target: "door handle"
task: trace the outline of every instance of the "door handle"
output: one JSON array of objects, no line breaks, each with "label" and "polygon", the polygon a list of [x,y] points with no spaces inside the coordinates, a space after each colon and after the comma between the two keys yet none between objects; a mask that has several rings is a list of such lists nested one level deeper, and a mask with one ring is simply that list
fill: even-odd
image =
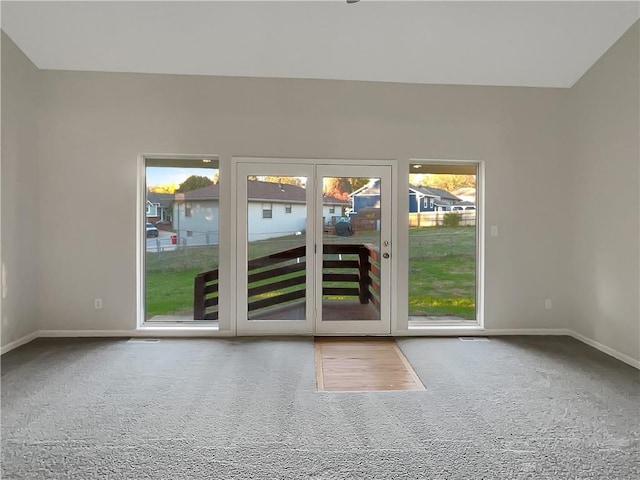
[{"label": "door handle", "polygon": [[390,254],[386,252],[382,254],[383,258],[387,259],[390,258]]}]

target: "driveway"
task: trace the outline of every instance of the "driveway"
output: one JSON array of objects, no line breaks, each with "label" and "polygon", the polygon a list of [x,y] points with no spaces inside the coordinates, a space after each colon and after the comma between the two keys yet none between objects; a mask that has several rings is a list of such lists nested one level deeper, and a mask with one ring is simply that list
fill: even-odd
[{"label": "driveway", "polygon": [[168,231],[159,230],[159,236],[156,238],[146,238],[146,251],[152,252],[165,251],[175,250],[177,246],[171,243],[171,236],[176,234]]}]

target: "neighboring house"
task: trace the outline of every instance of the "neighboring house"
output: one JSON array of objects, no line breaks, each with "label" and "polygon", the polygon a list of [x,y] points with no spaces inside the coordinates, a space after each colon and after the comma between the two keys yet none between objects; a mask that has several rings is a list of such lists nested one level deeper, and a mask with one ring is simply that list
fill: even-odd
[{"label": "neighboring house", "polygon": [[450,210],[453,205],[457,204],[462,201],[459,197],[445,190],[437,188],[431,187],[421,187],[427,190],[434,194],[438,197],[437,205],[441,206],[445,210]]},{"label": "neighboring house", "polygon": [[346,212],[344,211],[351,206],[351,202],[348,200],[343,200],[325,195],[323,195],[323,221],[325,226],[332,225],[335,223],[336,218],[345,216]]},{"label": "neighboring house", "polygon": [[[454,195],[444,190],[435,188],[429,188],[421,186],[409,185],[409,213],[441,211],[448,211],[452,210],[453,205],[460,203],[460,199]],[[350,194],[354,214],[364,208],[379,208],[380,200],[380,187],[379,180],[376,180]]]},{"label": "neighboring house", "polygon": [[170,209],[174,196],[173,194],[164,194],[151,192],[147,192],[146,201],[146,222],[153,223],[171,221],[172,213]]},{"label": "neighboring house", "polygon": [[[249,181],[247,185],[248,204],[247,221],[249,242],[290,235],[305,231],[309,214],[306,203],[306,190],[299,186],[257,181]],[[188,192],[175,194],[173,225],[177,232],[179,245],[218,245],[219,191],[217,184]],[[332,216],[341,216],[344,208],[349,207],[349,202],[327,196],[323,198],[323,215],[326,223]]]}]

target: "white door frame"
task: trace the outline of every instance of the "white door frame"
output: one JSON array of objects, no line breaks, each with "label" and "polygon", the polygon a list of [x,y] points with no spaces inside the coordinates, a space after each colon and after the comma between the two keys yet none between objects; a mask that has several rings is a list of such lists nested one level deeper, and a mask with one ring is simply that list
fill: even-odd
[{"label": "white door frame", "polygon": [[[236,215],[236,228],[232,229],[232,244],[236,245],[235,253],[231,258],[237,289],[235,305],[235,329],[238,335],[314,334],[319,333],[325,334],[390,335],[396,328],[396,317],[394,313],[397,307],[397,299],[390,288],[397,279],[397,266],[394,260],[397,252],[396,238],[397,232],[397,219],[393,209],[398,197],[393,181],[397,176],[397,162],[393,160],[371,160],[292,158],[262,157],[231,157],[231,180],[237,189],[237,194],[232,196],[232,212],[237,212],[246,197],[246,187],[244,164],[249,164],[260,169],[246,174],[261,175],[306,176],[318,166],[336,168],[334,175],[338,176],[338,167],[359,166],[375,167],[380,166],[387,167],[390,172],[387,182],[389,191],[387,204],[389,223],[390,260],[382,288],[387,289],[384,311],[385,322],[379,322],[378,328],[370,328],[373,324],[366,325],[366,321],[342,322],[345,326],[342,331],[326,332],[316,332],[315,318],[317,305],[311,309],[307,308],[308,318],[294,326],[291,320],[248,321],[246,299],[246,264],[247,258],[246,235],[246,214],[241,222],[240,215]],[[322,218],[321,188],[315,188],[316,192],[309,191],[307,198],[315,193],[316,197],[307,202],[310,207],[315,204],[317,213],[308,212],[307,247],[313,249],[313,242],[321,241],[322,229],[317,228],[315,218],[318,214]],[[312,278],[306,287],[314,290],[307,292],[307,302],[321,296],[314,294],[318,278]],[[358,323],[357,327],[368,327],[369,331],[360,331],[356,328],[347,329],[347,324]],[[315,264],[307,272],[307,276],[318,268]],[[244,184],[244,190],[240,191],[240,184]]]}]

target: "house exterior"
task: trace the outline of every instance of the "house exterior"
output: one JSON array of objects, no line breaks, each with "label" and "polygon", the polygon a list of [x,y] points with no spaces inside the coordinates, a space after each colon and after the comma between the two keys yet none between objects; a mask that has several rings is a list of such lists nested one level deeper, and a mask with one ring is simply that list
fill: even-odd
[{"label": "house exterior", "polygon": [[174,194],[164,194],[151,192],[147,192],[146,197],[146,222],[153,223],[171,221],[171,203],[174,199]]},{"label": "house exterior", "polygon": [[351,205],[350,200],[342,200],[334,197],[323,195],[323,222],[326,227],[334,224],[336,219],[346,215],[346,211]]},{"label": "house exterior", "polygon": [[[249,181],[247,185],[248,204],[247,221],[249,242],[290,235],[305,231],[308,214],[306,203],[306,189],[295,185],[256,181]],[[173,214],[173,226],[176,230],[179,245],[217,245],[219,240],[219,189],[217,184],[188,192],[175,194]],[[350,202],[326,196],[323,199],[323,215],[327,223],[334,216],[341,216]]]},{"label": "house exterior", "polygon": [[[409,187],[409,212],[414,213],[444,211],[451,211],[452,207],[461,201],[458,197],[444,190],[435,188],[411,185]],[[380,186],[378,179],[350,194],[354,214],[364,208],[378,208],[380,201]]]}]

